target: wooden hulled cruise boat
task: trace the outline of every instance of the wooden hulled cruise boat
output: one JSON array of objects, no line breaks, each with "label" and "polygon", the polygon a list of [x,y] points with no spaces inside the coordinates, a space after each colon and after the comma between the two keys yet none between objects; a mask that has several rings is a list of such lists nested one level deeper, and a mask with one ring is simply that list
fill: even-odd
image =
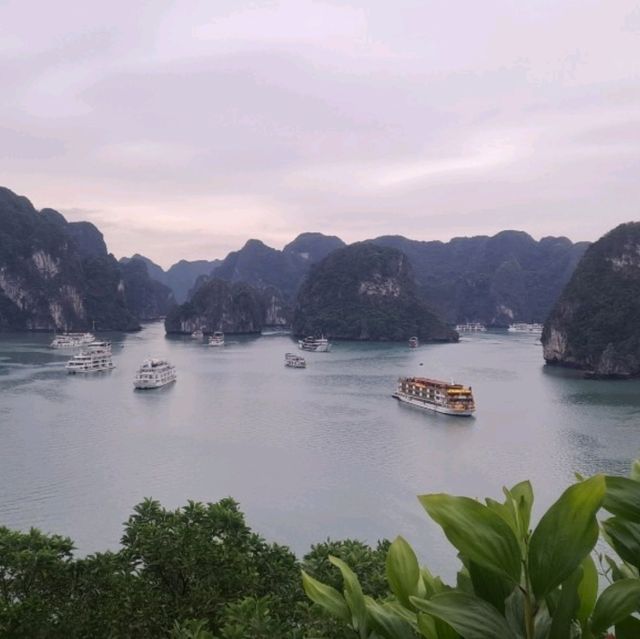
[{"label": "wooden hulled cruise boat", "polygon": [[449,415],[470,416],[475,412],[475,404],[471,387],[460,384],[419,377],[401,377],[398,381],[398,385],[393,397],[403,402],[421,408]]}]

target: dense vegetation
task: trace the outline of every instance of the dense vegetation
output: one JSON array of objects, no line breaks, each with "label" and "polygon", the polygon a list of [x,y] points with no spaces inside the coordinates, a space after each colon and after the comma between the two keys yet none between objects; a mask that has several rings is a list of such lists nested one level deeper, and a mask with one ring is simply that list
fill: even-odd
[{"label": "dense vegetation", "polygon": [[171,289],[160,282],[150,277],[147,264],[142,260],[135,258],[119,265],[124,285],[124,294],[127,307],[141,320],[151,320],[166,316],[176,303]]},{"label": "dense vegetation", "polygon": [[386,340],[404,340],[416,335],[422,340],[455,340],[457,335],[433,314],[419,296],[409,261],[400,251],[366,242],[351,245],[333,252],[311,270],[297,297],[293,323],[293,331],[299,335],[325,334],[335,339]]},{"label": "dense vegetation", "polygon": [[445,243],[437,241],[425,242],[412,240],[399,236],[387,236],[374,239],[375,243],[401,250],[409,258],[422,294],[432,307],[450,323],[480,321],[488,325],[507,325],[514,321],[543,322],[569,279],[576,265],[586,249],[587,243],[574,244],[566,238],[547,237],[537,241],[522,231],[503,231],[491,237],[483,236],[455,238]]},{"label": "dense vegetation", "polygon": [[232,283],[216,278],[206,279],[204,284],[197,289],[190,301],[172,309],[165,320],[166,333],[190,333],[199,328],[207,333],[222,331],[226,333],[260,333],[264,322],[265,308],[263,296],[252,287],[244,283]]},{"label": "dense vegetation", "polygon": [[[603,639],[614,626],[617,639],[637,639],[640,635],[640,538],[640,462],[635,462],[631,478],[597,475],[570,486],[531,529],[533,491],[528,481],[504,490],[504,502],[488,499],[483,503],[467,498],[435,493],[418,497],[430,517],[441,527],[448,540],[457,549],[461,564],[456,584],[450,587],[419,565],[414,551],[400,536],[390,546],[386,562],[387,581],[391,594],[377,599],[366,595],[359,577],[342,558],[329,557],[344,579],[340,589],[304,574],[306,594],[361,639],[593,639]],[[593,556],[601,527],[604,540],[613,550]],[[599,524],[597,516],[602,509],[611,515]]]},{"label": "dense vegetation", "polygon": [[[354,540],[316,544],[300,563],[286,547],[268,543],[249,529],[236,503],[228,498],[214,504],[191,503],[173,512],[148,499],[137,506],[126,524],[120,550],[75,558],[71,539],[32,530],[26,534],[0,527],[0,636],[12,638],[61,638],[297,639],[602,639],[614,626],[617,639],[637,639],[640,635],[640,528],[640,462],[635,462],[630,478],[597,475],[570,485],[531,530],[533,490],[526,480],[504,491],[504,501],[480,501],[441,494],[421,495],[420,502],[458,551],[462,565],[455,585],[449,586],[418,564],[414,551],[401,537],[373,548]],[[610,513],[601,523],[603,547],[593,554],[599,537],[598,514]]]},{"label": "dense vegetation", "polygon": [[604,376],[640,376],[640,223],[628,223],[616,227],[591,246],[584,255],[546,323],[543,335],[544,353],[548,362],[577,367]]},{"label": "dense vegetation", "polygon": [[[120,266],[113,256],[108,253],[102,235],[94,225],[84,222],[68,223],[61,214],[51,209],[36,210],[26,198],[18,196],[8,189],[0,188],[0,330],[40,329],[45,330],[98,329],[131,330],[139,327],[137,310],[128,303],[126,286]],[[136,296],[146,291],[153,291],[155,285],[145,272],[136,276]]]}]

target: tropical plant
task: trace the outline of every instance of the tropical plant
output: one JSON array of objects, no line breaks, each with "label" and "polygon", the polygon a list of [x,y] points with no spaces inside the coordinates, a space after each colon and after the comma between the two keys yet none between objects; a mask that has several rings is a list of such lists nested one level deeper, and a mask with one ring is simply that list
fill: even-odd
[{"label": "tropical plant", "polygon": [[[375,599],[364,594],[358,578],[346,562],[334,556],[329,559],[342,575],[342,592],[303,571],[303,584],[308,597],[352,630],[352,636],[362,639],[539,639],[601,639],[614,626],[617,639],[640,638],[640,620],[634,616],[640,608],[640,462],[635,462],[630,478],[597,475],[571,485],[547,511],[531,532],[530,525],[534,495],[530,483],[526,481],[504,490],[504,502],[488,498],[484,503],[467,498],[438,494],[421,495],[418,500],[457,550],[462,564],[455,586],[448,585],[419,565],[414,551],[402,537],[395,538],[386,556],[386,574],[391,596]],[[602,508],[613,516],[601,522],[602,536],[617,553],[618,559],[604,553],[594,558],[593,552],[599,537],[598,513]]]}]

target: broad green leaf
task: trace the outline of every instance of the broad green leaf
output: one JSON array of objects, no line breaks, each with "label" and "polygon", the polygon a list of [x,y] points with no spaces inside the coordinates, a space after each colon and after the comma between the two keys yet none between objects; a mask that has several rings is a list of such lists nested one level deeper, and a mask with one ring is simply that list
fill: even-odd
[{"label": "broad green leaf", "polygon": [[329,561],[341,571],[344,583],[344,593],[345,599],[351,611],[354,627],[363,637],[367,637],[367,614],[364,596],[358,578],[348,565],[342,560],[334,556],[329,556]]},{"label": "broad green leaf", "polygon": [[312,601],[326,609],[331,615],[346,623],[351,623],[351,613],[343,596],[333,588],[318,581],[303,571],[302,570],[303,587],[307,595]]},{"label": "broad green leaf", "polygon": [[622,621],[640,608],[640,579],[624,579],[615,582],[602,592],[596,603],[591,622],[592,630],[596,632],[602,632]]},{"label": "broad green leaf", "polygon": [[617,581],[628,578],[638,578],[637,570],[625,563],[619,565],[614,559],[607,555],[604,555],[606,561],[611,571],[611,576],[613,581]]},{"label": "broad green leaf", "polygon": [[388,639],[415,639],[415,634],[411,625],[394,611],[379,604],[367,596],[366,603],[366,609],[378,634]]},{"label": "broad green leaf", "polygon": [[428,639],[460,639],[460,635],[450,626],[443,621],[424,612],[420,612],[417,617],[418,623],[418,629],[422,635]]},{"label": "broad green leaf", "polygon": [[529,532],[531,513],[534,500],[533,490],[530,481],[524,481],[513,486],[510,490],[506,491],[507,496],[511,498],[514,504],[519,537],[523,538],[527,536]]},{"label": "broad green leaf", "polygon": [[503,519],[517,536],[518,532],[518,526],[515,515],[515,510],[509,502],[505,503],[501,503],[491,498],[486,498],[485,501],[487,507]]},{"label": "broad green leaf", "polygon": [[450,626],[465,639],[515,639],[514,635],[506,622],[505,618],[491,605],[478,597],[464,593],[452,591],[435,595],[431,600],[424,600],[413,597],[412,602],[419,609],[442,620]]},{"label": "broad green leaf", "polygon": [[640,524],[628,521],[622,518],[616,516],[603,521],[602,525],[606,538],[622,559],[640,569]]},{"label": "broad green leaf", "polygon": [[420,571],[425,591],[425,597],[429,598],[434,594],[451,589],[443,583],[440,577],[433,576],[426,566],[422,566]]},{"label": "broad green leaf", "polygon": [[603,504],[603,508],[614,515],[633,522],[640,523],[640,482],[628,478],[607,476],[606,478],[606,494]]},{"label": "broad green leaf", "polygon": [[604,498],[605,490],[604,476],[598,475],[569,487],[544,515],[531,536],[528,556],[530,577],[534,593],[539,600],[545,597],[550,591],[568,578],[593,548],[598,538],[598,527],[596,516]]},{"label": "broad green leaf", "polygon": [[640,619],[631,616],[615,624],[615,635],[616,639],[638,639],[640,636]]},{"label": "broad green leaf", "polygon": [[516,637],[523,637],[526,635],[525,620],[525,605],[524,594],[520,588],[516,587],[507,599],[505,603],[505,616],[507,623]]},{"label": "broad green leaf", "polygon": [[630,476],[632,480],[640,482],[640,459],[633,460]]},{"label": "broad green leaf", "polygon": [[458,572],[456,578],[456,588],[461,591],[471,593],[469,594],[474,594],[474,589],[469,572],[466,566],[463,566]]},{"label": "broad green leaf", "polygon": [[598,575],[596,567],[592,558],[589,554],[582,563],[582,569],[583,571],[582,578],[578,587],[578,595],[580,602],[577,613],[577,617],[583,625],[592,613],[596,601],[598,590]]},{"label": "broad green leaf", "polygon": [[582,568],[579,567],[561,586],[561,590],[558,602],[554,612],[548,639],[565,639],[570,636],[570,628],[579,606],[578,587],[582,579]]},{"label": "broad green leaf", "polygon": [[391,590],[401,602],[404,606],[411,607],[409,596],[419,596],[418,590],[420,578],[420,568],[415,554],[411,547],[403,538],[399,536],[394,540],[389,549],[386,560],[386,573],[389,586]]},{"label": "broad green leaf", "polygon": [[500,575],[481,566],[471,561],[468,566],[470,578],[473,585],[473,591],[477,596],[491,604],[504,615],[505,610],[505,601],[513,591],[514,584]]},{"label": "broad green leaf", "polygon": [[420,495],[419,500],[428,513],[442,528],[449,541],[464,555],[476,563],[500,574],[515,583],[519,583],[521,570],[521,558],[519,544],[510,526],[498,515],[485,505],[466,497],[455,497],[443,494]]}]

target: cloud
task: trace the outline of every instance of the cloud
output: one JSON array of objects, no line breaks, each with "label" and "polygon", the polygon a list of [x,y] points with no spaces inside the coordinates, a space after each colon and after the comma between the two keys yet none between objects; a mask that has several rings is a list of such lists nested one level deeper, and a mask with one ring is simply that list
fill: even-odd
[{"label": "cloud", "polygon": [[453,235],[494,232],[506,226],[530,231],[535,235],[564,234],[576,239],[594,239],[616,223],[636,217],[640,81],[632,61],[639,55],[635,2],[544,0],[529,5],[493,0],[460,4],[368,1],[246,0],[127,3],[122,0],[99,6],[67,0],[48,6],[37,2],[39,21],[32,20],[36,3],[11,0],[0,5],[3,100],[0,106],[0,182],[28,196],[40,206],[82,211],[103,230],[110,249],[119,255],[141,252],[166,265],[181,258],[218,258],[253,235],[280,247],[299,232],[313,228],[354,240],[386,233],[403,233],[421,239],[446,239]]}]

